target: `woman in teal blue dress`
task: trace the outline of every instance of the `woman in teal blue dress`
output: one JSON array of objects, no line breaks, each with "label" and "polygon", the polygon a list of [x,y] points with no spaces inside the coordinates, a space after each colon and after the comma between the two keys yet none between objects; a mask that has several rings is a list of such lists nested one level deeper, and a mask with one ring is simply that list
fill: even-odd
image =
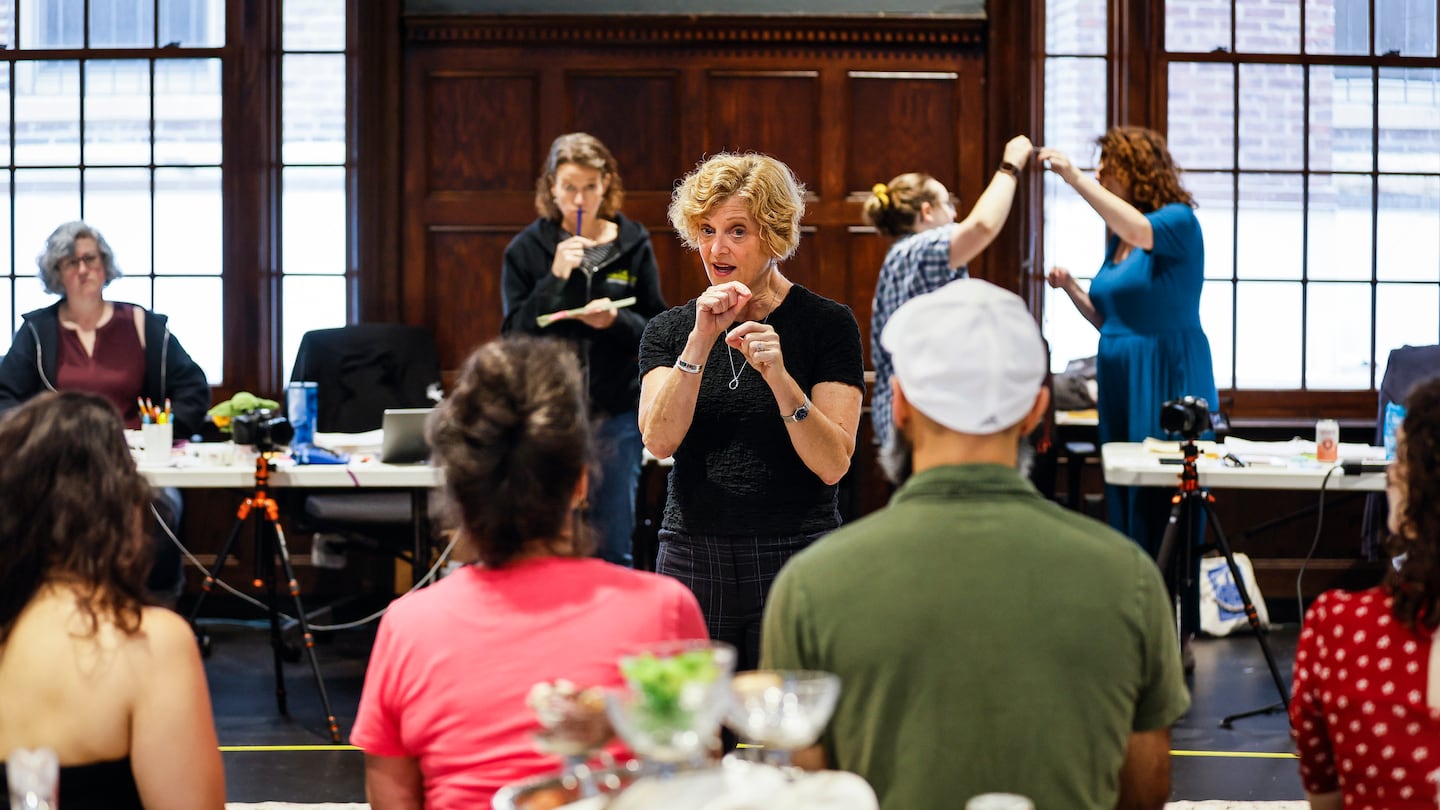
[{"label": "woman in teal blue dress", "polygon": [[[1043,147],[1037,155],[1103,218],[1108,229],[1105,259],[1086,293],[1066,269],[1055,267],[1048,275],[1050,286],[1063,289],[1083,316],[1100,330],[1097,373],[1100,442],[1138,442],[1148,437],[1166,437],[1159,424],[1162,403],[1186,395],[1204,398],[1214,411],[1219,405],[1209,342],[1201,326],[1199,309],[1204,275],[1204,243],[1192,196],[1179,182],[1179,170],[1161,134],[1139,127],[1115,127],[1098,139],[1100,158],[1094,179],[1080,172],[1064,153]],[[1155,554],[1169,514],[1169,490],[1106,486],[1106,502],[1110,524]]]}]

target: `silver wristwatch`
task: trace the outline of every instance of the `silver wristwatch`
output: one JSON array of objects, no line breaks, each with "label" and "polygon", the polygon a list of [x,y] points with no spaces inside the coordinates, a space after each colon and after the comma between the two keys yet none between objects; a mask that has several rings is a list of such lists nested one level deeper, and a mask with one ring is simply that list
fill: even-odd
[{"label": "silver wristwatch", "polygon": [[807,395],[804,401],[791,415],[782,415],[782,419],[787,422],[797,423],[805,420],[809,415],[812,404]]}]

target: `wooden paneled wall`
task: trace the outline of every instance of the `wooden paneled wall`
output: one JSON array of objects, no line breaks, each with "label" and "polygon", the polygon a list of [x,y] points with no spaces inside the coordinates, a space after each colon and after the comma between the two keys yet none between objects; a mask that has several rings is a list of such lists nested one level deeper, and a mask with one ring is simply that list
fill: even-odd
[{"label": "wooden paneled wall", "polygon": [[[567,131],[588,131],[603,140],[617,156],[627,191],[624,212],[651,228],[666,300],[674,306],[692,298],[706,286],[701,263],[675,237],[664,216],[673,184],[705,156],[724,149],[766,152],[788,163],[809,189],[801,249],[781,270],[791,279],[853,307],[866,338],[875,278],[888,243],[861,223],[860,208],[872,185],[906,170],[928,170],[963,197],[962,208],[978,196],[999,157],[999,145],[987,147],[984,22],[973,19],[578,17],[468,17],[406,18],[402,64],[402,320],[433,327],[446,369],[453,369],[475,345],[498,334],[502,318],[501,259],[508,241],[535,218],[534,183],[552,138]],[[1001,282],[1018,289],[1014,271]],[[987,277],[983,258],[971,270]]]}]

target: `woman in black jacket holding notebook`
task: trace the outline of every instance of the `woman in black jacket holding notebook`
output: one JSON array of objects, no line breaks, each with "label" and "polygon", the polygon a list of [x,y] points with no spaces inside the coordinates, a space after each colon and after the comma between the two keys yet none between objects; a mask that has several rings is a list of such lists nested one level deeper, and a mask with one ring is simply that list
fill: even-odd
[{"label": "woman in black jacket holding notebook", "polygon": [[[503,269],[504,331],[565,338],[575,346],[585,370],[598,459],[598,479],[591,482],[589,516],[600,533],[599,554],[610,562],[630,566],[635,500],[643,448],[638,427],[638,346],[648,320],[667,308],[660,291],[657,265],[647,229],[619,213],[625,192],[614,157],[601,141],[586,133],[570,133],[554,140],[536,184],[535,205],[540,217],[512,240],[505,252]],[[580,309],[584,312],[558,318],[541,327],[541,316]]]}]

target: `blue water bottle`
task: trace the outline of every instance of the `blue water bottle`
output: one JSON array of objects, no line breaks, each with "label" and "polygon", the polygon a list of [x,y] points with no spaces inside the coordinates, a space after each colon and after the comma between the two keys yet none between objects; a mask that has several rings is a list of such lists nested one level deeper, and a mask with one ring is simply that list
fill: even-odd
[{"label": "blue water bottle", "polygon": [[316,425],[318,402],[318,386],[316,382],[303,381],[290,383],[287,389],[287,412],[294,431],[292,446],[313,445]]}]

